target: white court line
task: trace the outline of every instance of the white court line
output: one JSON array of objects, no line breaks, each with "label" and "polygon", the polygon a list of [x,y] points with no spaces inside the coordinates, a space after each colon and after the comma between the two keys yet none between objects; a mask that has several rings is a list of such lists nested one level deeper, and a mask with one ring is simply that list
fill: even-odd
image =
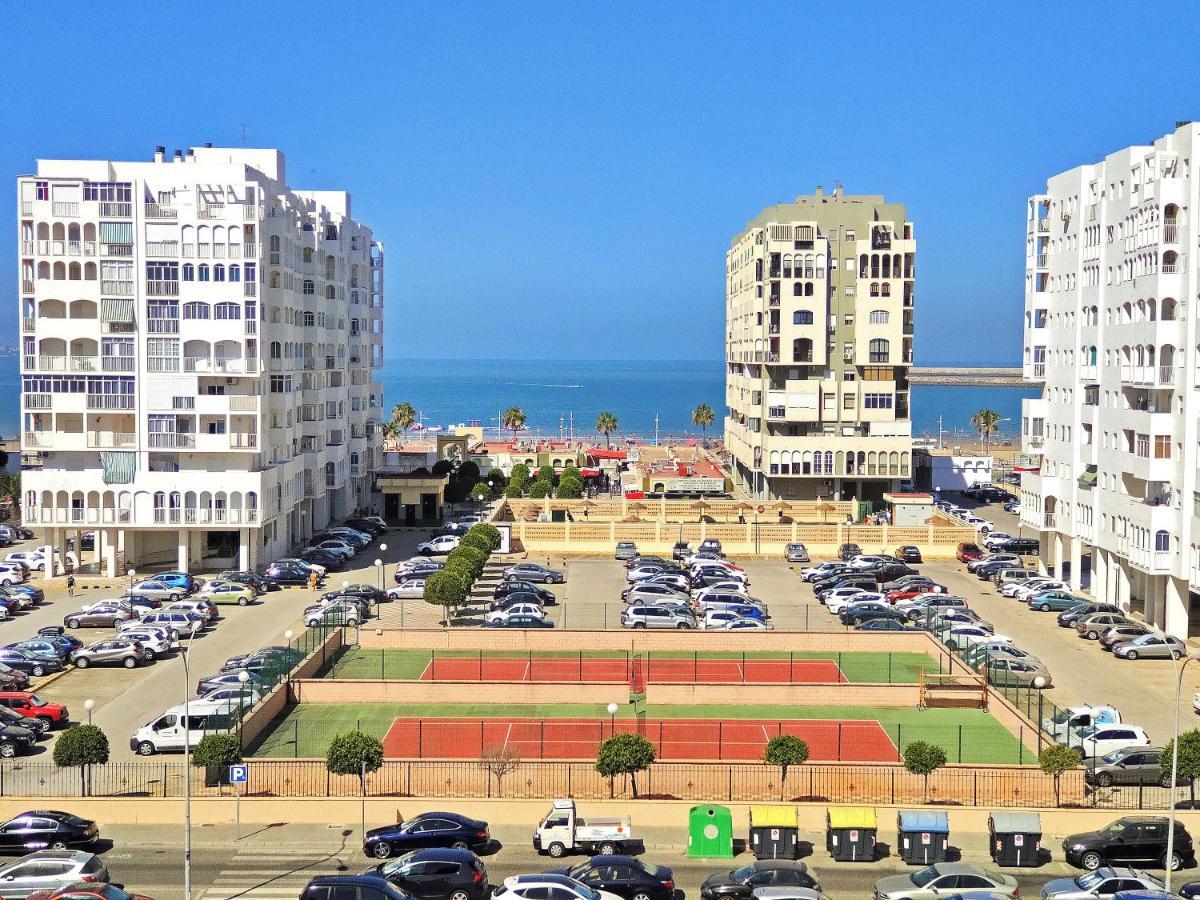
[{"label": "white court line", "polygon": [[502,747],[506,749],[510,738],[513,725],[512,722],[510,722],[507,730],[505,739]]}]

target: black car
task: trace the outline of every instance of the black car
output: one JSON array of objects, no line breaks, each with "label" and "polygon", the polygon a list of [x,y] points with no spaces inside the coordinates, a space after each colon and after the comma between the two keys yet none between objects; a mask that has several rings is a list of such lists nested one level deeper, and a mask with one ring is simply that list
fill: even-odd
[{"label": "black car", "polygon": [[685,560],[692,552],[690,544],[685,541],[679,541],[674,544],[672,552],[672,558],[677,561]]},{"label": "black car", "polygon": [[381,876],[372,874],[344,875],[320,876],[312,879],[301,894],[301,900],[345,900],[345,898],[357,898],[357,900],[409,900],[408,895]]},{"label": "black car", "polygon": [[1124,611],[1112,604],[1088,602],[1076,605],[1060,613],[1057,617],[1057,622],[1060,627],[1072,627],[1081,619],[1096,613],[1120,613]]},{"label": "black car", "polygon": [[309,582],[309,569],[296,563],[275,563],[266,567],[263,573],[263,577],[269,584],[307,586]]},{"label": "black car", "polygon": [[976,567],[974,573],[979,579],[984,581],[991,580],[998,571],[1008,568],[1020,568],[1019,564],[1015,563],[1011,561],[986,562]]},{"label": "black car", "polygon": [[672,900],[675,889],[672,870],[668,867],[648,865],[641,860],[627,855],[599,855],[571,867],[548,870],[547,874],[564,875],[575,879],[593,889],[608,892],[628,900]]},{"label": "black car", "polygon": [[434,847],[452,847],[460,849],[483,850],[491,844],[491,838],[488,823],[455,813],[445,812],[431,812],[418,815],[406,821],[369,830],[366,834],[363,846],[364,854],[380,859],[385,859],[399,852]]},{"label": "black car", "polygon": [[862,548],[858,545],[853,543],[844,543],[839,547],[838,556],[842,561],[848,561],[858,556],[863,554]]},{"label": "black car", "polygon": [[641,555],[625,561],[625,568],[628,569],[643,565],[657,564],[666,565],[669,561],[660,556],[652,555]]},{"label": "black car", "polygon": [[556,595],[544,587],[531,582],[516,580],[499,582],[494,591],[494,599],[498,600],[513,593],[525,593],[534,594],[543,605],[553,605],[556,601]]},{"label": "black car", "polygon": [[877,618],[869,619],[856,627],[856,630],[863,631],[905,631],[909,630],[905,623],[905,619],[902,616],[899,620],[890,618]]},{"label": "black car", "polygon": [[252,588],[256,594],[262,594],[273,588],[278,589],[278,585],[274,585],[258,574],[247,570],[228,570],[220,573],[215,580],[222,581],[230,581],[245,585]]},{"label": "black car", "polygon": [[18,540],[31,540],[35,536],[33,531],[25,527],[10,525],[9,527],[16,533]]},{"label": "black car", "polygon": [[879,583],[873,575],[855,572],[839,574],[814,583],[814,591],[818,597],[837,588],[844,587],[857,587],[863,590],[874,591]]},{"label": "black car", "polygon": [[54,658],[36,657],[18,650],[6,648],[0,648],[0,661],[12,668],[35,677],[41,677],[50,673],[59,671],[63,666]]},{"label": "black car", "polygon": [[999,544],[993,545],[995,551],[1000,552],[1014,553],[1019,555],[1036,556],[1040,554],[1040,546],[1039,541],[1035,539],[1019,538],[1013,538]]},{"label": "black car", "polygon": [[18,726],[0,723],[0,758],[9,758],[30,753],[35,744],[37,735],[29,729]]},{"label": "black car", "polygon": [[924,561],[918,547],[911,545],[897,547],[894,554],[897,559],[904,563],[920,563]]},{"label": "black car", "polygon": [[794,860],[774,859],[761,859],[728,872],[713,874],[702,883],[700,894],[702,900],[717,900],[721,898],[732,898],[736,900],[750,900],[755,888],[764,886],[781,887],[798,887],[818,889],[819,884],[804,862]]},{"label": "black car", "polygon": [[870,621],[879,620],[890,620],[902,623],[908,621],[904,613],[884,603],[873,602],[852,607],[848,606],[838,615],[842,624],[856,627]]},{"label": "black car", "polygon": [[328,552],[324,550],[314,548],[301,553],[299,558],[303,561],[324,567],[328,571],[339,571],[343,568],[345,560],[340,556]]},{"label": "black car", "polygon": [[416,850],[368,869],[362,873],[379,875],[418,900],[482,900],[490,896],[491,889],[484,864],[474,852],[464,849],[439,848]]},{"label": "black car", "polygon": [[46,736],[54,724],[48,719],[34,718],[28,717],[5,706],[0,706],[0,724],[8,725],[26,729],[33,732],[36,737]]},{"label": "black car", "polygon": [[344,526],[378,537],[386,533],[387,529],[385,526],[373,521],[361,518],[353,518],[345,521]]},{"label": "black car", "polygon": [[879,584],[887,583],[909,575],[919,574],[918,571],[902,563],[896,562],[888,562],[875,565],[863,570],[872,575]]},{"label": "black car", "polygon": [[64,850],[74,847],[88,847],[96,842],[99,832],[95,822],[66,812],[51,810],[41,810],[21,813],[0,825],[0,851],[17,851],[23,853],[46,849]]},{"label": "black car", "polygon": [[[1099,830],[1069,836],[1063,840],[1064,857],[1069,864],[1091,870],[1107,865],[1149,864],[1158,868],[1167,868],[1166,850],[1168,826],[1167,817],[1151,816],[1129,816],[1117,820]],[[1176,821],[1174,832],[1174,846],[1170,867],[1172,871],[1179,869],[1183,863],[1193,857],[1193,844],[1191,836],[1181,822]]]},{"label": "black car", "polygon": [[385,593],[372,586],[361,584],[352,584],[347,587],[331,592],[322,595],[322,600],[331,600],[337,598],[359,597],[365,600],[369,605],[388,601]]}]

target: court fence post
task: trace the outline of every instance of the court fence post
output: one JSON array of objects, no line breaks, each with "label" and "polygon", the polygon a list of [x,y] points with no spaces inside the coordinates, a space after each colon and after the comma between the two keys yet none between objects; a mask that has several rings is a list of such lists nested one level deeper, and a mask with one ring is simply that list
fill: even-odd
[{"label": "court fence post", "polygon": [[1023,764],[1024,746],[1023,736],[1024,728],[1022,724],[1019,729],[1018,764]]},{"label": "court fence post", "polygon": [[661,718],[659,721],[659,738],[658,755],[661,756],[663,751],[664,732],[665,722]]},{"label": "court fence post", "polygon": [[838,663],[839,675],[838,680],[840,681],[844,675],[842,652],[840,649],[838,652]]},{"label": "court fence post", "polygon": [[789,651],[789,668],[788,675],[790,684],[795,684],[794,671],[794,651]]},{"label": "court fence post", "polygon": [[733,801],[733,767],[731,765],[727,767],[728,781],[728,800]]},{"label": "court fence post", "polygon": [[579,683],[583,683],[583,676],[582,667],[583,653],[582,648],[579,652],[578,663],[578,669],[579,675],[578,679]]},{"label": "court fence post", "polygon": [[836,758],[839,762],[842,761],[842,730],[843,723],[839,721],[838,723],[837,736],[837,747]]},{"label": "court fence post", "polygon": [[960,723],[958,727],[958,763],[962,764],[962,749],[963,727]]},{"label": "court fence post", "polygon": [[896,750],[898,755],[898,759],[902,761],[903,756],[901,738],[901,723],[896,723]]},{"label": "court fence post", "polygon": [[724,759],[723,746],[723,720],[718,720],[718,759]]},{"label": "court fence post", "polygon": [[888,662],[888,683],[891,684],[893,680],[893,655],[890,651],[887,656]]},{"label": "court fence post", "polygon": [[890,771],[890,790],[891,804],[895,805],[895,770],[893,767]]},{"label": "court fence post", "polygon": [[381,680],[385,680],[385,660],[383,648],[380,648],[380,676]]},{"label": "court fence post", "polygon": [[436,665],[437,653],[436,648],[431,650],[431,655],[429,664],[430,674],[430,680],[437,681]]},{"label": "court fence post", "polygon": [[543,760],[545,759],[544,743],[545,733],[545,719],[541,719],[540,724],[539,749],[539,758]]},{"label": "court fence post", "polygon": [[484,741],[485,721],[481,718],[479,722],[480,730],[479,755],[482,756],[484,749]]},{"label": "court fence post", "polygon": [[478,652],[478,681],[483,682],[483,656],[484,652],[481,647]]},{"label": "court fence post", "polygon": [[424,758],[423,747],[423,718],[417,718],[418,739],[417,758]]},{"label": "court fence post", "polygon": [[693,653],[693,683],[699,683],[698,670],[698,651],[694,650]]},{"label": "court fence post", "polygon": [[741,678],[743,685],[746,681],[746,655],[745,651],[742,651],[741,658],[741,666],[740,670],[741,674]]}]

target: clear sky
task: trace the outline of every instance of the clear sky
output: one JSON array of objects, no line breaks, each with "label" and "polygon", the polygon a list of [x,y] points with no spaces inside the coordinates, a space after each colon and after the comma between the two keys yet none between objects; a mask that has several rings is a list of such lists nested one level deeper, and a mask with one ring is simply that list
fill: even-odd
[{"label": "clear sky", "polygon": [[[391,357],[720,358],[723,350],[723,266],[728,240],[764,206],[841,181],[849,193],[881,193],[908,206],[918,240],[917,361],[1018,362],[1023,282],[1024,201],[1051,174],[1172,130],[1177,119],[1200,118],[1199,14],[1196,2],[1155,4],[793,3],[166,3],[14,4],[5,12],[6,71],[1,79],[0,246],[15,247],[14,178],[44,157],[149,158],[155,145],[241,144],[280,147],[294,187],[349,189],[356,213],[387,244],[387,355]],[[0,254],[0,277],[16,285],[15,257]],[[16,301],[0,341],[15,343]]]}]

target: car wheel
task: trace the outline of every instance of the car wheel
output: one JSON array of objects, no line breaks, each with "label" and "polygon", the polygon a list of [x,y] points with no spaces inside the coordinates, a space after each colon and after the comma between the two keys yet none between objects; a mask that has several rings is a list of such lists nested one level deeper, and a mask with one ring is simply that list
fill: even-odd
[{"label": "car wheel", "polygon": [[307,626],[311,628],[319,626],[319,620],[315,619],[307,621]]},{"label": "car wheel", "polygon": [[1177,661],[1180,657],[1180,653],[1175,650],[1171,650],[1171,659]]},{"label": "car wheel", "polygon": [[631,900],[652,900],[652,898],[647,894],[643,892],[639,892],[634,894]]},{"label": "car wheel", "polygon": [[1172,853],[1169,859],[1169,861],[1165,855],[1162,861],[1160,867],[1164,869],[1168,869],[1173,872],[1179,870],[1182,865],[1182,857],[1177,853]]},{"label": "car wheel", "polygon": [[387,859],[391,854],[391,846],[385,842],[379,842],[372,849],[372,855],[378,859]]},{"label": "car wheel", "polygon": [[238,598],[237,602],[239,606],[245,606],[249,603],[249,599],[243,596]]},{"label": "car wheel", "polygon": [[645,629],[646,626],[645,623],[639,622],[638,623],[634,623],[633,628],[636,629]]},{"label": "car wheel", "polygon": [[1134,660],[1138,659],[1138,651],[1131,650],[1127,652],[1126,657],[1129,660]]},{"label": "car wheel", "polygon": [[147,660],[152,662],[156,660],[157,658],[156,652],[152,649],[148,647],[144,648],[145,656]]},{"label": "car wheel", "polygon": [[1097,776],[1096,781],[1098,786],[1107,788],[1113,784],[1113,777],[1110,773],[1102,772]]},{"label": "car wheel", "polygon": [[123,659],[122,664],[125,668],[130,669],[134,669],[137,665],[137,659],[131,656]]},{"label": "car wheel", "polygon": [[465,891],[460,890],[458,891],[454,891],[450,896],[449,900],[470,900],[470,895]]},{"label": "car wheel", "polygon": [[[88,667],[90,661],[85,657],[79,657],[74,662],[75,667],[78,669],[84,669]],[[36,668],[33,673],[35,676],[40,674]]]},{"label": "car wheel", "polygon": [[1050,606],[1047,604],[1043,604],[1038,607],[1038,611],[1047,612],[1050,610]]},{"label": "car wheel", "polygon": [[66,624],[68,628],[74,629],[78,629],[80,626],[80,620],[76,618],[72,618],[67,620]]},{"label": "car wheel", "polygon": [[40,665],[36,665],[31,669],[31,674],[36,677],[41,677],[45,675],[45,668]]},{"label": "car wheel", "polygon": [[5,741],[4,743],[0,743],[0,758],[5,758],[7,759],[15,757],[16,753],[16,749],[14,745]]},{"label": "car wheel", "polygon": [[684,622],[680,622],[682,623],[677,624],[676,629],[679,630],[688,630],[688,625]]},{"label": "car wheel", "polygon": [[610,855],[614,855],[617,851],[616,845],[611,842],[605,842],[599,845],[599,854],[607,856]]},{"label": "car wheel", "polygon": [[419,554],[425,556],[429,556],[433,555],[431,548],[420,548],[418,551]]},{"label": "car wheel", "polygon": [[1083,868],[1089,871],[1093,871],[1099,868],[1103,863],[1103,859],[1099,853],[1092,851],[1084,854],[1081,859],[1081,864]]},{"label": "car wheel", "polygon": [[459,840],[452,843],[451,846],[452,849],[464,850],[469,849],[469,845],[466,841]]},{"label": "car wheel", "polygon": [[563,844],[559,842],[552,842],[547,849],[548,855],[553,858],[561,858],[565,853],[565,848]]}]

